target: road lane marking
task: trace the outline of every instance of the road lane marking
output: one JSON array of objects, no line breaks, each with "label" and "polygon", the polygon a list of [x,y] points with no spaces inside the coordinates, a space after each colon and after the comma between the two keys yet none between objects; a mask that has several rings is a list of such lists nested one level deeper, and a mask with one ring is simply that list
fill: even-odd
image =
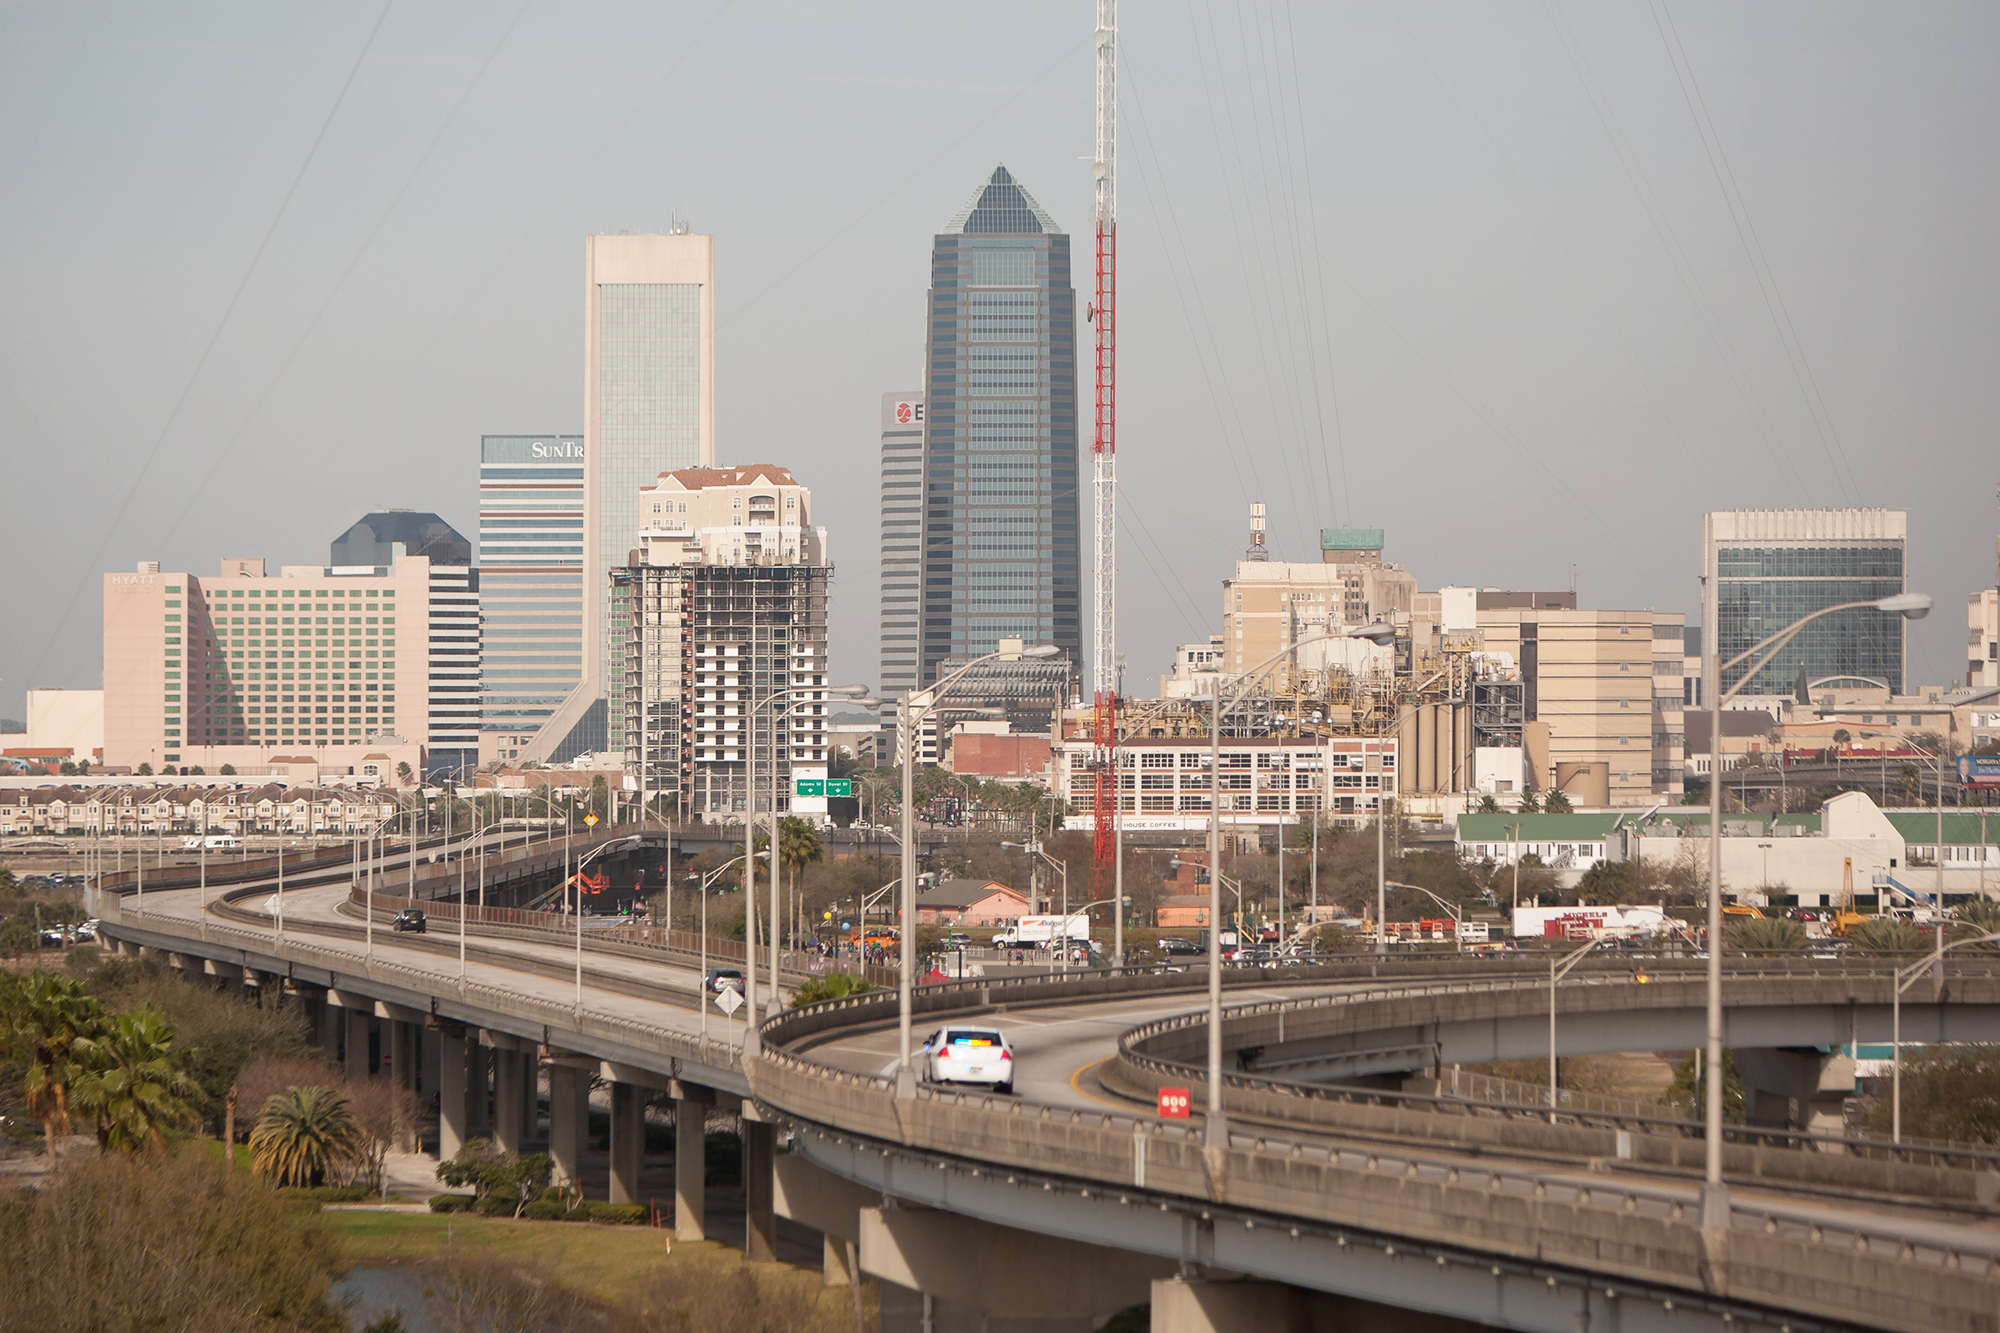
[{"label": "road lane marking", "polygon": [[1072,1091],[1083,1097],[1127,1114],[1142,1115],[1142,1111],[1135,1109],[1138,1104],[1126,1101],[1114,1101],[1091,1092],[1082,1087],[1080,1081],[1086,1073],[1112,1061],[1116,1056],[1107,1056],[1080,1066],[1074,1071],[1069,1081]]}]

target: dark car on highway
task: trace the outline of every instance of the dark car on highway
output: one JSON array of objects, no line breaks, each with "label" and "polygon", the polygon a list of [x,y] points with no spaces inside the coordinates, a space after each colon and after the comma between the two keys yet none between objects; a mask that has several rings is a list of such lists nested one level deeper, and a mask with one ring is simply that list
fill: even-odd
[{"label": "dark car on highway", "polygon": [[420,908],[406,908],[400,910],[393,919],[392,927],[395,932],[427,933],[427,916]]}]

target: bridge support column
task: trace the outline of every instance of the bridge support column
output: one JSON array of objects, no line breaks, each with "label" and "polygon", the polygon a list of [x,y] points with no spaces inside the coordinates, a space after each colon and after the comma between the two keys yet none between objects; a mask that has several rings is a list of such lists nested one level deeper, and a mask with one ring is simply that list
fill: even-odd
[{"label": "bridge support column", "polygon": [[635,1084],[613,1082],[610,1086],[610,1154],[609,1199],[612,1204],[630,1204],[639,1202],[637,1180],[643,1144],[643,1090]]},{"label": "bridge support column", "polygon": [[502,1151],[517,1153],[522,1151],[524,1140],[522,1083],[524,1064],[519,1052],[509,1051],[495,1051],[495,1087],[493,1140]]},{"label": "bridge support column", "polygon": [[387,1040],[389,1073],[397,1087],[414,1091],[416,1084],[416,1053],[419,1043],[417,1025],[406,1021],[393,1019],[384,1021]]},{"label": "bridge support column", "polygon": [[522,1100],[523,1134],[525,1140],[533,1141],[541,1137],[539,1121],[539,1103],[540,1061],[535,1051],[528,1050],[518,1053],[518,1058],[522,1067]]},{"label": "bridge support column", "polygon": [[439,1089],[441,1074],[441,1045],[440,1034],[437,1030],[426,1027],[420,1030],[419,1079],[419,1092],[426,1100]]},{"label": "bridge support column", "polygon": [[549,1142],[555,1182],[566,1186],[580,1180],[580,1160],[584,1146],[588,1111],[588,1081],[582,1070],[562,1064],[551,1064],[549,1068],[550,1104],[549,1119]]},{"label": "bridge support column", "polygon": [[323,993],[317,1004],[315,1027],[318,1043],[329,1060],[338,1060],[340,1053],[340,1027],[342,1010],[328,1001]]},{"label": "bridge support column", "polygon": [[1845,1054],[1823,1054],[1816,1048],[1738,1048],[1733,1051],[1735,1067],[1744,1087],[1747,1121],[1754,1125],[1836,1134],[1844,1133],[1843,1103],[1855,1092],[1854,1061]]},{"label": "bridge support column", "polygon": [[345,1072],[349,1081],[358,1081],[374,1073],[371,1045],[371,1015],[364,1010],[347,1009],[342,1011],[345,1019]]},{"label": "bridge support column", "polygon": [[776,1260],[776,1234],[773,1183],[775,1151],[775,1126],[750,1118],[753,1109],[746,1099],[740,1124],[742,1174],[746,1214],[745,1255],[752,1262],[767,1262]]},{"label": "bridge support column", "polygon": [[870,1207],[858,1210],[860,1270],[883,1280],[883,1333],[1001,1328],[1028,1333],[1086,1333],[1111,1315],[1147,1301],[1158,1280],[1174,1272],[1172,1261],[1081,1243],[1071,1242],[930,1209]]},{"label": "bridge support column", "polygon": [[491,1137],[492,1129],[489,1102],[490,1093],[491,1053],[485,1046],[474,1044],[467,1048],[467,1132],[469,1137]]},{"label": "bridge support column", "polygon": [[[677,1239],[690,1242],[705,1240],[705,1131],[708,1102],[683,1095],[675,1104],[675,1225]],[[683,1088],[683,1093],[696,1090]]]},{"label": "bridge support column", "polygon": [[476,1049],[472,1035],[462,1030],[440,1033],[439,1154],[441,1162],[452,1158],[470,1137],[468,1115],[468,1091],[469,1047]]}]

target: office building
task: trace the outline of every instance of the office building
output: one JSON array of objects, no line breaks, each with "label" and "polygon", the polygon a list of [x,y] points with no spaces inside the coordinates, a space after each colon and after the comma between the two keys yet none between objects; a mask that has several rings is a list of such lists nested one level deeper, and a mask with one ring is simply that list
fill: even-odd
[{"label": "office building", "polygon": [[1537,608],[1517,603],[1476,610],[1482,652],[1492,661],[1502,655],[1517,665],[1522,691],[1519,707],[1525,781],[1542,792],[1561,788],[1575,805],[1642,805],[1680,796],[1684,773],[1683,682],[1684,616],[1675,612]]},{"label": "office building", "polygon": [[[1383,798],[1396,799],[1399,791],[1399,743],[1395,737],[1264,737],[1224,739],[1220,746],[1220,820],[1225,832],[1308,823],[1319,810],[1329,822],[1357,823],[1373,817]],[[1140,821],[1127,827],[1156,831],[1199,831],[1207,827],[1212,791],[1209,747],[1200,739],[1133,737],[1120,740],[1120,812]],[[1091,765],[1093,744],[1086,734],[1062,739],[1054,748],[1056,791],[1066,795],[1074,812],[1067,827],[1090,828],[1095,798],[1095,776]]]},{"label": "office building", "polygon": [[1073,665],[1081,661],[1078,503],[1076,322],[1068,236],[1003,167],[997,167],[934,239],[926,337],[922,632],[917,684],[933,684],[946,663],[992,652],[1003,637],[1056,645]]},{"label": "office building", "polygon": [[[479,763],[517,762],[585,677],[584,519],[584,441],[580,435],[543,434],[482,436],[479,502],[479,555],[483,667],[479,745]],[[546,758],[565,763],[584,747],[582,736],[549,737]]]},{"label": "office building", "polygon": [[[762,465],[685,469],[661,475],[634,498],[640,524],[630,535],[627,559],[608,574],[607,604],[623,645],[620,725],[627,770],[638,775],[650,809],[718,819],[746,811],[750,755],[755,754],[761,808],[823,814],[825,797],[796,797],[796,780],[825,778],[829,759],[826,678],[828,580],[824,529],[812,525],[810,492],[783,467]],[[789,703],[767,704],[775,692],[800,687]]]},{"label": "office building", "polygon": [[212,774],[228,763],[242,773],[265,772],[279,756],[311,755],[325,772],[356,771],[369,753],[399,755],[420,772],[430,723],[432,565],[424,556],[405,556],[390,566],[286,566],[272,576],[261,559],[226,558],[213,579],[160,569],[157,562],[142,562],[134,572],[104,575],[104,759],[108,767],[197,766]]},{"label": "office building", "polygon": [[431,560],[434,566],[469,567],[474,563],[471,544],[444,520],[434,513],[405,510],[388,510],[367,514],[331,543],[328,563],[332,566],[392,566],[402,556],[422,556]]},{"label": "office building", "polygon": [[[1907,513],[1883,509],[1712,512],[1703,518],[1703,573],[1713,596],[1715,649],[1725,663],[1816,610],[1843,603],[1874,600],[1906,591]],[[1866,608],[1828,615],[1808,626],[1764,667],[1744,690],[1751,694],[1792,694],[1802,672],[1809,681],[1834,676],[1859,676],[1881,682],[1893,695],[1905,692],[1906,622],[1902,616]],[[1724,675],[1724,690],[1736,684],[1743,667]]]},{"label": "office building", "polygon": [[437,514],[407,510],[389,510],[368,514],[331,543],[329,572],[344,575],[387,572],[405,557],[418,556],[429,560],[427,655],[429,660],[428,707],[420,732],[424,746],[427,777],[469,772],[478,766],[480,699],[480,576],[473,564],[472,544]]},{"label": "office building", "polygon": [[637,495],[663,472],[714,465],[714,238],[678,230],[667,234],[589,236],[585,248],[584,578],[585,676],[519,757],[524,760],[550,760],[559,745],[573,753],[624,751],[624,640],[610,625],[609,571],[627,566],[638,522]]},{"label": "office building", "polygon": [[1967,688],[2000,686],[2000,592],[1989,588],[1971,595],[1968,604],[1968,656],[1966,682]]},{"label": "office building", "polygon": [[880,453],[880,618],[879,693],[883,700],[882,724],[885,734],[894,730],[897,709],[904,692],[917,688],[923,515],[924,399],[920,392],[883,394]]}]

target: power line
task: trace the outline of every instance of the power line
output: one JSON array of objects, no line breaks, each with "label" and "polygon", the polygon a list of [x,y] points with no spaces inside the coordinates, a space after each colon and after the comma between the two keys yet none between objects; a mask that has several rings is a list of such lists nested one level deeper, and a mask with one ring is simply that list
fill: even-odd
[{"label": "power line", "polygon": [[161,536],[162,543],[174,533],[191,512],[246,433],[264,405],[312,337],[329,310],[404,198],[507,42],[532,0],[522,0],[446,117],[406,175],[400,187],[362,241],[307,324],[246,413],[237,430],[214,456],[185,503]]},{"label": "power line", "polygon": [[48,657],[91,579],[100,575],[104,553],[124,520],[229,321],[308,170],[385,21],[394,0],[386,0],[382,12],[378,15],[282,200],[171,409],[106,528],[58,618],[46,636],[30,674],[30,681],[38,678]]}]

